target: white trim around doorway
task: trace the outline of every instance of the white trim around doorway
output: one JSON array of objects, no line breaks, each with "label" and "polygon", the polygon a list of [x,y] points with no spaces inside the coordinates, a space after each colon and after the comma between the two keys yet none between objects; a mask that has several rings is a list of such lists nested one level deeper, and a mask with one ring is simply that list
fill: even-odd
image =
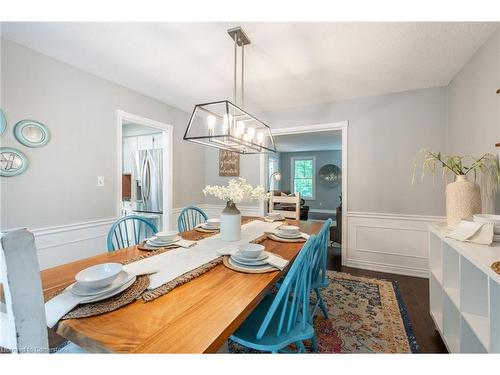
[{"label": "white trim around doorway", "polygon": [[161,130],[163,133],[162,142],[164,151],[163,154],[163,209],[163,214],[162,223],[163,229],[169,229],[171,224],[173,201],[173,125],[167,124],[136,115],[120,110],[116,110],[116,125],[117,165],[116,174],[117,178],[116,191],[116,209],[117,217],[121,217],[122,174],[122,126],[124,120]]},{"label": "white trim around doorway", "polygon": [[[348,199],[348,129],[348,120],[338,122],[297,126],[284,128],[272,129],[273,136],[278,135],[300,134],[307,133],[321,132],[337,130],[341,130],[342,134],[342,236],[342,263],[344,266],[347,259],[347,225]],[[261,154],[260,159],[260,186],[266,186],[266,154]],[[260,212],[261,216],[265,216],[265,203],[262,203],[260,207]]]}]

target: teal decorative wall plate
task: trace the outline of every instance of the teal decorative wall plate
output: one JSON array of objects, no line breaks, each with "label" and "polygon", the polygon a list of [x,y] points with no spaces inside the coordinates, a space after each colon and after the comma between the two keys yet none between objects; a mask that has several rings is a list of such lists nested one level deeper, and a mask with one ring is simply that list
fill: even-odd
[{"label": "teal decorative wall plate", "polygon": [[8,147],[0,147],[0,176],[9,177],[16,176],[22,173],[26,170],[28,165],[28,161],[25,155],[20,151],[14,148]]},{"label": "teal decorative wall plate", "polygon": [[37,121],[31,120],[23,120],[18,122],[15,126],[14,131],[14,135],[17,140],[22,144],[28,147],[41,147],[45,145],[49,142],[50,138],[50,133],[47,127],[41,123]]},{"label": "teal decorative wall plate", "polygon": [[4,112],[0,108],[0,136],[5,132],[7,125],[7,120]]}]

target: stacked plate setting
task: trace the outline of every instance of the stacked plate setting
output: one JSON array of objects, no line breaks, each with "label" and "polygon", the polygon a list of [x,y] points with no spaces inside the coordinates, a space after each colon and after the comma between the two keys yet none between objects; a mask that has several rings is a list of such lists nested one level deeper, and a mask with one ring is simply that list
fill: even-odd
[{"label": "stacked plate setting", "polygon": [[208,219],[205,223],[201,224],[200,225],[201,228],[205,230],[214,231],[218,231],[220,228],[220,219],[214,218],[212,219]]},{"label": "stacked plate setting", "polygon": [[158,248],[164,247],[175,244],[177,242],[182,238],[180,236],[176,236],[171,239],[167,240],[162,239],[157,236],[154,236],[146,240],[146,244],[151,247]]},{"label": "stacked plate setting", "polygon": [[474,222],[483,223],[492,223],[494,226],[494,234],[493,241],[496,242],[500,242],[500,215],[476,214],[478,215],[473,215],[473,220]]},{"label": "stacked plate setting", "polygon": [[266,259],[270,256],[266,251],[264,246],[257,244],[251,244],[240,245],[237,251],[230,255],[230,261],[233,265],[246,268],[257,269],[269,267],[268,262],[267,264]]},{"label": "stacked plate setting", "polygon": [[284,225],[276,229],[275,234],[278,237],[285,239],[291,239],[289,240],[296,239],[302,237],[302,233],[300,232],[299,227],[295,226]]},{"label": "stacked plate setting", "polygon": [[136,276],[123,270],[121,264],[117,263],[103,263],[87,268],[81,271],[75,276],[76,282],[70,285],[67,289],[73,294],[83,299],[82,303],[88,303],[100,301],[111,297],[128,289],[136,281]]}]

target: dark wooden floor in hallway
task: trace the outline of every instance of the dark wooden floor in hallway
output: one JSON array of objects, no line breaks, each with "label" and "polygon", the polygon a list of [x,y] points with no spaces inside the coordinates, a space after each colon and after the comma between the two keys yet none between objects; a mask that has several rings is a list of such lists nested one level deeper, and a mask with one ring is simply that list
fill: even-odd
[{"label": "dark wooden floor in hallway", "polygon": [[447,353],[447,350],[439,334],[435,329],[434,323],[429,313],[429,290],[428,279],[424,278],[415,277],[392,274],[347,267],[341,266],[341,259],[340,248],[329,248],[328,269],[338,271],[349,273],[356,276],[364,276],[388,280],[397,282],[403,299],[406,305],[416,339],[420,347],[422,353]]}]

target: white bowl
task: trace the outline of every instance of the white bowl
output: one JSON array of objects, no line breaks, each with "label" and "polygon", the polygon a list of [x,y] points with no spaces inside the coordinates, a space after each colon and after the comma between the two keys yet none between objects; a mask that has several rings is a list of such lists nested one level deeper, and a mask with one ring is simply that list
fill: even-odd
[{"label": "white bowl", "polygon": [[81,271],[76,274],[75,278],[78,283],[84,287],[88,288],[93,289],[103,288],[111,284],[116,278],[122,270],[122,265],[119,263],[104,263],[93,266],[87,268]]},{"label": "white bowl", "polygon": [[281,217],[281,214],[280,213],[270,212],[269,214],[268,212],[268,217],[273,219]]},{"label": "white bowl", "polygon": [[299,227],[297,226],[285,225],[278,228],[282,233],[289,235],[293,235],[299,233]]},{"label": "white bowl", "polygon": [[178,233],[178,231],[162,231],[155,234],[155,235],[159,240],[167,242],[168,241],[172,241],[177,237]]},{"label": "white bowl", "polygon": [[250,243],[248,244],[244,244],[239,246],[238,248],[242,256],[246,258],[253,259],[258,258],[266,248],[263,245]]},{"label": "white bowl", "polygon": [[211,218],[206,221],[206,226],[211,227],[219,227],[220,225],[220,219],[218,218]]}]

